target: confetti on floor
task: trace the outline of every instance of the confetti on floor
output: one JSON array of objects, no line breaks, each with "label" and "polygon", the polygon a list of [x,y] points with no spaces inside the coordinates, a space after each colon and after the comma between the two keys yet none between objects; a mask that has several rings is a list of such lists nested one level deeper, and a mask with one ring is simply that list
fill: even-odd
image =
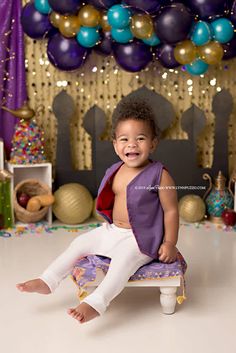
[{"label": "confetti on floor", "polygon": [[182,222],[181,221],[180,226],[189,227],[194,227],[198,229],[202,228],[203,227],[207,230],[217,229],[220,231],[232,232],[236,232],[236,225],[232,227],[233,226],[227,226],[223,224],[220,224],[212,223],[208,221],[204,222],[192,223],[188,223]]},{"label": "confetti on floor", "polygon": [[39,235],[43,233],[45,233],[52,234],[54,230],[55,231],[62,229],[69,232],[76,232],[84,230],[89,230],[100,226],[102,224],[98,223],[91,223],[84,225],[73,226],[61,225],[55,225],[51,226],[46,223],[40,222],[36,223],[32,223],[23,225],[22,224],[18,225],[16,223],[16,226],[10,229],[2,230],[0,230],[0,236],[3,237],[8,238],[12,236],[16,236],[19,237],[25,234]]},{"label": "confetti on floor", "polygon": [[[102,223],[89,223],[85,225],[70,226],[68,225],[49,225],[45,222],[37,222],[39,223],[21,224],[17,225],[10,229],[6,229],[0,230],[0,237],[9,238],[12,236],[16,236],[19,237],[25,234],[31,234],[35,236],[38,236],[43,233],[51,234],[55,231],[62,229],[68,232],[77,232],[85,230],[89,230],[100,226]],[[203,222],[197,223],[187,223],[181,222],[179,226],[188,227],[194,227],[200,230],[203,226],[206,230],[217,229],[221,231],[230,232],[236,232],[236,225],[233,227],[222,224],[216,224],[209,222]]]}]

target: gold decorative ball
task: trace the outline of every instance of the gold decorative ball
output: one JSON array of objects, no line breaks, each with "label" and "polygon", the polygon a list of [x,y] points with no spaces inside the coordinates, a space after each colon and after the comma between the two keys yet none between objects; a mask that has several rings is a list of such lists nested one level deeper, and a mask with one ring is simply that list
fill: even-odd
[{"label": "gold decorative ball", "polygon": [[95,219],[101,222],[104,222],[105,221],[103,217],[98,214],[96,210],[96,205],[97,197],[96,199],[95,197],[93,206],[93,210],[92,214]]},{"label": "gold decorative ball", "polygon": [[77,224],[81,223],[87,219],[91,214],[93,207],[93,199],[90,193],[87,188],[80,184],[76,183],[69,183],[64,185],[63,185],[54,193],[55,201],[53,205],[53,212],[57,218],[62,222],[68,224]]},{"label": "gold decorative ball", "polygon": [[185,196],[180,199],[179,204],[179,212],[180,216],[184,221],[191,222],[199,222],[203,219],[205,215],[206,209],[205,203],[201,197],[196,195],[191,194]]}]

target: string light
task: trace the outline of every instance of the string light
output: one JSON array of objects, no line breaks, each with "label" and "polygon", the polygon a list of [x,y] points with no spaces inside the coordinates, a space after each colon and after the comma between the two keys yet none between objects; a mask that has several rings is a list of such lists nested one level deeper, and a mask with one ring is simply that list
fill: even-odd
[{"label": "string light", "polygon": [[1,45],[0,58],[0,70],[3,74],[2,78],[3,82],[3,83],[8,82],[9,84],[7,85],[3,84],[1,83],[0,87],[1,97],[2,95],[2,100],[0,103],[0,105],[4,105],[7,100],[7,97],[12,98],[13,96],[8,91],[8,87],[10,87],[10,85],[10,81],[15,79],[14,76],[9,77],[9,73],[7,71],[7,64],[9,61],[13,61],[17,58],[15,52],[11,52],[11,49],[7,46],[9,45],[6,44],[10,42],[9,38],[11,35],[14,29],[14,25],[15,21],[13,18],[11,21],[11,26],[9,30],[7,32],[3,33]]},{"label": "string light", "polygon": [[61,81],[57,81],[56,83],[57,87],[66,87],[68,84],[69,83],[65,80]]},{"label": "string light", "polygon": [[211,86],[215,86],[217,81],[216,78],[214,78],[210,80],[210,84]]},{"label": "string light", "polygon": [[169,73],[165,72],[162,74],[162,77],[165,81],[167,78],[168,74]]}]

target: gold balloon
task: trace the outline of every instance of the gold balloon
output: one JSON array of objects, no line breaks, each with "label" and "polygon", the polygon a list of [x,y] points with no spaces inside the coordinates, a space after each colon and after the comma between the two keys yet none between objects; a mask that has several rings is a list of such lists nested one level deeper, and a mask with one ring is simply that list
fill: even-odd
[{"label": "gold balloon", "polygon": [[61,17],[59,25],[59,30],[62,35],[68,38],[74,37],[79,30],[80,29],[80,25],[79,20],[77,16],[65,16]]},{"label": "gold balloon", "polygon": [[213,65],[217,64],[222,60],[224,53],[223,49],[220,43],[213,41],[201,46],[199,46],[198,49],[198,53],[201,59],[207,63],[208,64]]},{"label": "gold balloon", "polygon": [[93,27],[99,25],[100,21],[100,13],[96,8],[91,5],[85,5],[80,9],[78,17],[79,17],[79,20],[82,26]]},{"label": "gold balloon", "polygon": [[107,12],[105,11],[103,12],[102,12],[100,20],[100,24],[104,32],[107,32],[111,30],[111,27],[108,22]]},{"label": "gold balloon", "polygon": [[192,194],[190,194],[182,197],[179,202],[179,212],[180,216],[184,221],[191,222],[199,222],[203,220],[205,215],[206,209],[205,203],[204,202],[200,196]]},{"label": "gold balloon", "polygon": [[153,27],[153,23],[151,18],[149,15],[137,14],[135,15],[133,15],[131,19],[131,30],[133,34],[136,38],[142,39],[146,39],[151,37],[153,33],[154,28]]},{"label": "gold balloon", "polygon": [[53,12],[50,13],[49,18],[50,21],[53,26],[57,28],[59,27],[60,20],[62,16],[59,14],[53,11]]},{"label": "gold balloon", "polygon": [[197,52],[197,50],[194,44],[190,40],[186,40],[177,44],[175,48],[174,49],[174,56],[177,62],[178,62],[183,65],[188,64],[195,60]]}]

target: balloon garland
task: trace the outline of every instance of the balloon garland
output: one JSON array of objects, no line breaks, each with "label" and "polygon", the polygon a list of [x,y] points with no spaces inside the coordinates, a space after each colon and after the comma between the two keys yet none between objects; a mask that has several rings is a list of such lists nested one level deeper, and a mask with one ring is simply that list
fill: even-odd
[{"label": "balloon garland", "polygon": [[83,65],[92,49],[103,55],[113,55],[116,61],[121,68],[130,72],[137,72],[144,69],[155,57],[165,68],[173,68],[183,65],[183,69],[193,75],[200,75],[205,73],[210,65],[219,64],[222,60],[227,60],[236,56],[236,36],[234,32],[234,25],[236,29],[236,0],[186,0],[182,1],[164,0],[86,0],[32,0],[23,7],[21,21],[24,32],[30,37],[36,39],[48,38],[47,53],[50,62],[58,69],[68,71],[75,70]]}]

